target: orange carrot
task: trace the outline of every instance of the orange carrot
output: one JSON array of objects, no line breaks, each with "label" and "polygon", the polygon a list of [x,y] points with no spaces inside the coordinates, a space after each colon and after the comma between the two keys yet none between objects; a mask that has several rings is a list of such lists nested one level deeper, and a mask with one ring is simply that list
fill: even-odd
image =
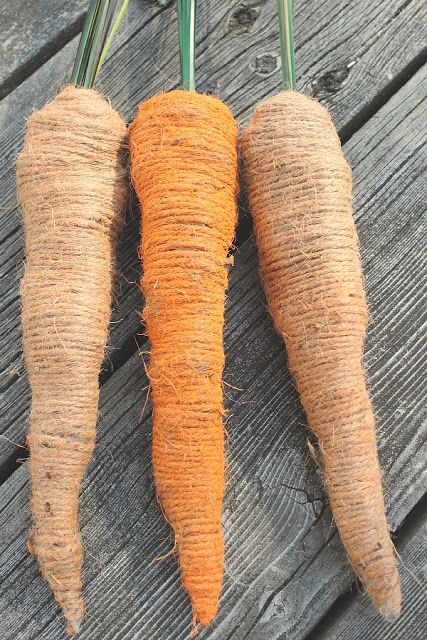
[{"label": "orange carrot", "polygon": [[81,587],[82,550],[77,518],[77,503],[80,484],[94,446],[99,391],[98,378],[107,338],[110,313],[115,238],[119,226],[126,192],[125,167],[120,155],[127,129],[123,120],[97,92],[68,85],[53,101],[31,116],[28,122],[24,145],[17,164],[18,195],[23,213],[25,237],[26,267],[21,285],[23,345],[32,396],[29,441],[34,529],[29,546],[38,559],[43,574],[69,623],[69,633],[78,631],[84,612]]},{"label": "orange carrot", "polygon": [[290,368],[295,378],[310,425],[317,437],[324,467],[324,477],[334,517],[350,560],[382,615],[389,620],[399,616],[401,605],[400,581],[385,516],[372,408],[366,388],[362,363],[363,344],[368,317],[356,232],[351,210],[351,173],[343,155],[336,131],[327,110],[315,101],[295,91],[284,91],[258,106],[242,138],[242,151],[246,166],[249,195],[259,253],[261,275],[270,309],[277,329],[286,342]]},{"label": "orange carrot", "polygon": [[236,219],[237,127],[229,110],[219,99],[187,91],[173,91],[153,98],[142,104],[129,132],[133,181],[142,207],[142,232],[141,255],[143,266],[142,288],[145,298],[144,320],[151,343],[151,359],[149,373],[153,395],[153,465],[157,492],[167,519],[173,527],[180,560],[183,584],[192,599],[194,620],[206,625],[211,621],[217,610],[223,574],[223,541],[221,529],[221,514],[224,486],[223,400],[221,379],[224,363],[223,336],[224,305],[227,282],[227,256],[234,234]]}]

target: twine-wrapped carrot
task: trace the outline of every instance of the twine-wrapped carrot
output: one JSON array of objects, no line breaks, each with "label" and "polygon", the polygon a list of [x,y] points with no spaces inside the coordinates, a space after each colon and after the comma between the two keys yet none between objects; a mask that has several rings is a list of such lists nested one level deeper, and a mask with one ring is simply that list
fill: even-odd
[{"label": "twine-wrapped carrot", "polygon": [[[194,623],[208,624],[216,614],[222,581],[224,548],[221,527],[221,514],[224,489],[224,435],[222,419],[224,413],[221,380],[224,363],[223,336],[224,305],[227,282],[227,255],[233,240],[236,220],[237,127],[230,111],[219,99],[184,90],[161,94],[141,104],[129,132],[133,182],[141,204],[142,214],[141,256],[143,265],[142,287],[145,298],[144,320],[151,347],[149,375],[153,396],[153,466],[157,492],[166,518],[173,528],[180,560],[183,584],[192,599]],[[184,88],[190,88],[189,76],[182,75]]]},{"label": "twine-wrapped carrot", "polygon": [[[29,118],[23,147],[17,162],[18,195],[23,214],[26,260],[25,273],[21,283],[23,344],[32,397],[29,436],[30,456],[31,504],[34,527],[29,544],[69,624],[69,633],[78,631],[84,612],[81,590],[82,547],[78,527],[77,506],[79,487],[94,446],[98,406],[98,378],[107,338],[111,304],[115,241],[126,196],[126,173],[122,153],[126,132],[125,122],[95,90],[68,84],[55,99]],[[98,29],[105,23],[99,17]]]},{"label": "twine-wrapped carrot", "polygon": [[[295,378],[310,426],[317,436],[324,468],[324,477],[334,518],[351,562],[381,614],[389,620],[399,616],[401,604],[400,585],[393,546],[387,529],[375,435],[373,411],[366,387],[362,362],[362,351],[368,316],[356,232],[351,209],[351,172],[343,155],[336,131],[327,110],[314,100],[289,89],[259,104],[242,137],[242,153],[246,168],[249,196],[259,253],[261,275],[271,313],[278,331],[285,339],[290,368]],[[286,84],[294,86],[292,75],[292,42],[283,37],[283,66]],[[289,22],[289,6],[280,1],[283,34]]]}]

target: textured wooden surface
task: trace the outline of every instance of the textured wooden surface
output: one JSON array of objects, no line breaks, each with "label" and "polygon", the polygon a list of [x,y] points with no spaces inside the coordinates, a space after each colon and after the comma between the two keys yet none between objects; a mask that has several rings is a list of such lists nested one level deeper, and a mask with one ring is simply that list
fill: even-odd
[{"label": "textured wooden surface", "polygon": [[0,41],[0,98],[5,96],[44,62],[50,58],[54,52],[59,50],[74,36],[80,31],[82,25],[87,4],[86,0],[77,0],[65,3],[61,0],[49,0],[49,2],[34,2],[30,0],[16,0],[12,3],[5,0],[0,1],[0,20],[2,37]]},{"label": "textured wooden surface", "polygon": [[[427,431],[421,391],[426,354],[422,336],[425,325],[425,252],[423,248],[426,181],[426,73],[425,2],[419,1],[296,2],[296,34],[299,87],[330,106],[354,171],[355,208],[373,322],[368,337],[366,362],[378,418],[378,433],[389,521],[400,549],[399,527],[414,518],[412,533],[401,540],[417,581],[404,583],[408,612],[394,628],[381,622],[368,602],[358,596],[356,587],[347,595],[354,579],[338,538],[316,468],[307,453],[305,420],[287,369],[283,348],[266,311],[248,213],[242,209],[227,306],[225,393],[231,418],[227,421],[229,477],[223,520],[228,548],[222,610],[214,626],[199,637],[220,640],[277,640],[305,638],[416,638],[426,619],[421,561],[426,544],[421,515],[411,513],[426,491],[425,443]],[[81,638],[174,640],[188,637],[190,613],[173,557],[154,561],[172,548],[172,539],[155,500],[150,464],[150,404],[143,410],[147,383],[137,346],[147,349],[138,318],[142,303],[138,287],[138,210],[131,207],[119,249],[119,274],[108,355],[104,368],[98,442],[81,497],[82,530],[85,544],[85,594],[89,612]],[[2,377],[0,468],[4,482],[0,487],[0,609],[3,638],[58,640],[65,637],[58,610],[24,546],[29,527],[27,468],[14,462],[23,456],[30,398],[21,355],[18,285],[22,270],[22,234],[15,197],[14,162],[22,141],[25,117],[57,92],[69,75],[78,40],[66,24],[81,24],[82,4],[49,2],[36,5],[31,33],[8,2],[0,2],[1,30],[21,46],[9,46],[0,84],[6,95],[0,102],[1,176],[1,306],[0,350]],[[200,90],[220,93],[243,123],[257,100],[279,89],[278,40],[274,2],[214,1],[201,4],[198,54]],[[163,1],[133,0],[98,85],[128,120],[142,99],[178,84],[178,63],[174,7]],[[347,592],[346,603],[340,616],[332,614]],[[18,4],[31,15],[30,2]]]}]

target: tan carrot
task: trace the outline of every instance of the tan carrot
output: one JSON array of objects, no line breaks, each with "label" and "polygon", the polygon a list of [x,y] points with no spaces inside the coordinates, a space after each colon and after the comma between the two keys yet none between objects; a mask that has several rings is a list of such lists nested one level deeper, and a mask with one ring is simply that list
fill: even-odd
[{"label": "tan carrot", "polygon": [[78,631],[84,612],[81,589],[82,550],[77,517],[77,502],[80,484],[94,446],[98,406],[98,378],[107,338],[110,313],[115,238],[120,222],[126,191],[126,173],[121,154],[126,132],[124,121],[97,92],[69,85],[40,111],[33,114],[28,121],[24,145],[17,164],[18,195],[23,213],[26,260],[25,273],[21,284],[23,345],[32,396],[29,437],[32,498],[31,502],[34,528],[29,547],[37,557],[42,571],[69,622],[69,632]]},{"label": "tan carrot", "polygon": [[183,583],[192,600],[195,620],[207,625],[216,614],[222,581],[224,549],[221,528],[221,514],[224,489],[224,436],[222,418],[224,413],[221,380],[224,363],[223,338],[224,302],[227,283],[227,256],[234,234],[236,220],[237,126],[228,108],[219,99],[187,91],[173,91],[150,99],[141,105],[129,133],[133,181],[142,207],[142,231],[141,254],[143,266],[142,286],[145,299],[144,320],[151,343],[150,378],[153,395],[153,465],[157,492],[167,519],[173,527],[180,559]]},{"label": "tan carrot", "polygon": [[269,305],[277,330],[285,339],[290,367],[296,381],[310,426],[317,436],[324,467],[324,477],[334,517],[351,563],[383,616],[391,620],[399,616],[401,604],[400,582],[385,516],[372,408],[366,387],[362,362],[362,351],[368,316],[356,232],[351,210],[351,173],[343,154],[335,128],[327,111],[317,102],[295,91],[284,91],[259,105],[243,134],[242,149],[259,254],[261,275]]}]

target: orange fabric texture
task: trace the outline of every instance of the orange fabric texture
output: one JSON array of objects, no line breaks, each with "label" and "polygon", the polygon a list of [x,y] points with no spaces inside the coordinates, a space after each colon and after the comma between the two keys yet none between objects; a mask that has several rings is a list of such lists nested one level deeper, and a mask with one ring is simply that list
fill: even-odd
[{"label": "orange fabric texture", "polygon": [[384,618],[393,619],[399,615],[401,604],[400,584],[393,547],[387,528],[376,445],[373,410],[366,387],[362,362],[363,344],[368,317],[356,232],[351,209],[351,172],[343,155],[337,133],[327,110],[317,102],[297,92],[285,91],[259,104],[242,138],[242,151],[247,173],[249,197],[259,252],[261,274],[271,313],[278,331],[286,342],[289,361],[310,425],[317,437],[324,467],[324,477],[335,521],[352,564]]},{"label": "orange fabric texture", "polygon": [[153,396],[153,466],[157,492],[166,518],[173,527],[179,556],[183,583],[192,600],[195,621],[207,625],[216,614],[222,582],[224,549],[221,525],[221,517],[224,488],[224,446],[222,376],[224,363],[223,334],[225,292],[227,285],[227,256],[234,236],[236,219],[237,163],[237,126],[229,109],[217,98],[184,91],[173,91],[155,97],[142,104],[129,132],[133,181],[142,207],[142,230],[141,257],[143,265],[142,287],[145,298],[143,318],[151,345],[149,374]]}]

